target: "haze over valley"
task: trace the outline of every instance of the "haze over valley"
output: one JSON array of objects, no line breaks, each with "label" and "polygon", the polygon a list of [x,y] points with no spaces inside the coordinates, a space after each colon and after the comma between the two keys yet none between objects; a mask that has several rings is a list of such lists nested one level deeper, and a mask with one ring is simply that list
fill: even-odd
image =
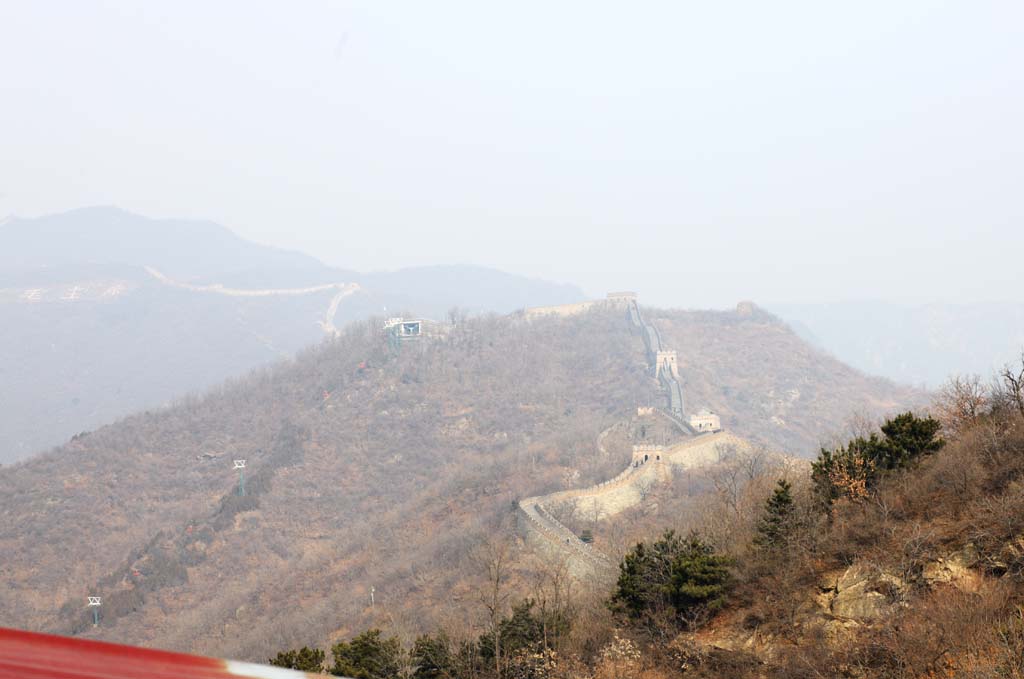
[{"label": "haze over valley", "polygon": [[335,334],[352,320],[412,313],[443,320],[456,307],[466,313],[507,312],[526,306],[578,301],[584,294],[577,288],[470,266],[421,267],[390,272],[362,273],[328,267],[312,256],[251,244],[214,223],[149,219],[114,208],[88,208],[38,219],[10,219],[0,226],[0,322],[5,328],[0,345],[0,463],[12,462],[130,413],[164,406],[177,398],[199,392],[261,365],[293,356],[297,351]]},{"label": "haze over valley", "polygon": [[228,679],[822,679],[1024,679],[1024,168],[1024,4],[1000,2],[724,3],[433,3],[45,0],[0,5],[0,539],[0,679]]}]

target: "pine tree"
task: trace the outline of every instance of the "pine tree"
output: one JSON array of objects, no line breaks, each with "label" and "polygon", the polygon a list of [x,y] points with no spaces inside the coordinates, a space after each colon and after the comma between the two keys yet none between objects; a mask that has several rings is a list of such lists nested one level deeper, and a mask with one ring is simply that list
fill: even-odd
[{"label": "pine tree", "polygon": [[909,467],[922,457],[940,449],[946,442],[937,436],[941,424],[931,417],[920,418],[908,412],[885,421],[881,428],[883,438],[872,432],[869,437],[858,437],[851,440],[847,445],[831,450],[822,449],[816,461],[812,463],[812,481],[826,508],[842,496],[857,501],[867,497],[883,475],[888,472]]},{"label": "pine tree", "polygon": [[325,657],[324,651],[319,649],[311,649],[305,646],[300,649],[280,652],[273,658],[269,659],[268,663],[273,666],[313,673],[322,673]]},{"label": "pine tree", "polygon": [[661,538],[649,546],[643,542],[638,543],[635,548],[625,555],[620,565],[620,571],[615,592],[611,601],[612,608],[620,612],[624,612],[633,618],[639,618],[667,605],[668,588],[672,563],[684,548],[684,542],[672,531],[666,531]]},{"label": "pine tree", "polygon": [[732,579],[729,569],[731,562],[729,558],[716,553],[713,547],[695,536],[691,536],[685,544],[685,548],[672,563],[670,584],[671,600],[678,617],[692,622],[697,616],[717,610],[723,605]]},{"label": "pine tree", "polygon": [[331,669],[331,674],[359,679],[397,679],[402,669],[403,651],[398,637],[382,638],[380,629],[371,629],[355,637],[349,642],[341,642],[333,646],[334,665]]},{"label": "pine tree", "polygon": [[693,534],[684,540],[670,530],[651,546],[641,542],[625,556],[621,564],[616,590],[611,601],[611,609],[628,614],[631,618],[640,619],[658,615],[662,610],[672,610],[678,618],[692,621],[700,612],[715,610],[722,604],[731,580],[728,558],[716,553],[713,548]]},{"label": "pine tree", "polygon": [[766,500],[764,512],[757,527],[757,534],[754,539],[754,545],[763,550],[776,550],[786,546],[793,528],[794,514],[794,503],[791,492],[791,484],[784,479],[780,479],[772,495]]},{"label": "pine tree", "polygon": [[886,439],[887,446],[880,465],[884,469],[894,469],[906,467],[920,457],[938,450],[944,445],[945,441],[937,436],[942,424],[930,417],[920,418],[907,412],[885,422],[881,429]]},{"label": "pine tree", "polygon": [[412,675],[412,679],[443,679],[450,676],[454,670],[454,661],[451,642],[447,635],[442,631],[435,636],[423,635],[417,638],[412,649],[411,657],[416,668]]}]

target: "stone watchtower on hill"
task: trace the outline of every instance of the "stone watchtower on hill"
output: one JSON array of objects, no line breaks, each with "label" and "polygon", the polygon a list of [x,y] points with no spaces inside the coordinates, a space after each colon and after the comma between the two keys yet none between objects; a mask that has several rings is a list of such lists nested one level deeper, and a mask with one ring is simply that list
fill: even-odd
[{"label": "stone watchtower on hill", "polygon": [[635,466],[641,465],[651,461],[660,462],[664,451],[664,447],[660,445],[639,444],[633,446],[632,463]]},{"label": "stone watchtower on hill", "polygon": [[705,408],[703,408],[697,413],[690,416],[689,421],[690,426],[698,433],[716,432],[722,430],[720,419],[718,415]]},{"label": "stone watchtower on hill", "polygon": [[662,371],[666,371],[674,377],[678,379],[679,376],[677,362],[677,352],[674,350],[664,350],[656,352],[656,367],[655,378],[660,377]]}]

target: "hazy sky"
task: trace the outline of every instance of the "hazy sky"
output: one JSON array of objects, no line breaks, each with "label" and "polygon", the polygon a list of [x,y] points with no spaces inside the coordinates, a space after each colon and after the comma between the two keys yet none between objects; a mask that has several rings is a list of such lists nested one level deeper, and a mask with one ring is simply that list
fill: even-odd
[{"label": "hazy sky", "polygon": [[0,2],[0,213],[29,216],[95,204],[113,204],[148,215],[211,218],[256,241],[307,251],[333,264],[363,270],[462,261],[578,283],[595,295],[616,288],[639,289],[651,303],[689,307],[730,305],[739,300],[806,302],[879,297],[898,300],[1022,299],[1024,215],[1024,2],[1000,2],[481,2],[140,2]]}]

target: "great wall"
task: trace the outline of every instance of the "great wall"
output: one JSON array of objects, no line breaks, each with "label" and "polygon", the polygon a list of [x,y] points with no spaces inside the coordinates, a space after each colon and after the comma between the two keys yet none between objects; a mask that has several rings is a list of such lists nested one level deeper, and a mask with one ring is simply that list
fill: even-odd
[{"label": "great wall", "polygon": [[167,286],[194,292],[210,293],[234,297],[298,296],[337,290],[330,302],[323,318],[319,323],[324,332],[330,335],[337,335],[341,333],[334,323],[334,318],[341,302],[347,297],[358,292],[363,292],[363,288],[358,283],[332,283],[300,288],[246,289],[229,288],[219,284],[200,285],[181,282],[170,278],[154,268],[147,266],[143,268],[154,278]]},{"label": "great wall", "polygon": [[[577,578],[604,582],[615,578],[617,568],[612,558],[582,540],[555,517],[547,507],[571,505],[574,512],[588,499],[587,507],[595,519],[607,518],[643,501],[646,492],[653,484],[670,479],[673,469],[699,466],[713,461],[720,445],[746,446],[746,442],[728,433],[719,431],[716,417],[714,427],[692,427],[684,416],[684,402],[679,377],[676,351],[664,348],[658,329],[643,319],[635,293],[610,293],[607,299],[560,306],[528,309],[523,313],[528,319],[550,315],[570,316],[602,307],[625,308],[631,324],[641,332],[652,373],[666,392],[665,406],[661,408],[640,406],[638,416],[659,415],[665,417],[690,438],[671,446],[635,445],[629,465],[617,476],[587,488],[566,490],[524,499],[517,503],[527,541],[540,551],[566,563],[570,572]],[[597,441],[598,453],[604,453],[604,440],[611,430],[623,424],[619,423],[599,434]],[[700,417],[715,416],[701,412]]]}]

